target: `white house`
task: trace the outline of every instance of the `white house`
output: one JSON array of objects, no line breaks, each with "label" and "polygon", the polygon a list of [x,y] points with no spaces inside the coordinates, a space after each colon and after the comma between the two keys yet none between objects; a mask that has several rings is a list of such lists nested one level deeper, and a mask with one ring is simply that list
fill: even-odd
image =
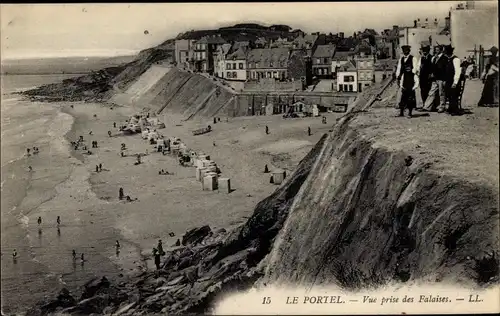
[{"label": "white house", "polygon": [[247,74],[247,63],[246,59],[248,51],[248,47],[242,46],[235,51],[227,55],[225,61],[223,78],[226,79],[231,80],[246,81],[248,77]]},{"label": "white house", "polygon": [[339,67],[337,73],[337,91],[342,92],[358,92],[358,74],[356,66],[354,61],[348,61],[350,62]]}]

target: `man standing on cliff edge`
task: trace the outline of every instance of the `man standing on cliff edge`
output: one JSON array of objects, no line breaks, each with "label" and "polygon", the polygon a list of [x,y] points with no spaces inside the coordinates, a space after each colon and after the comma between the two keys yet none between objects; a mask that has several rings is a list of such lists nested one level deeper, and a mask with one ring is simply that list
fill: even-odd
[{"label": "man standing on cliff edge", "polygon": [[397,66],[396,75],[397,81],[401,90],[401,98],[399,102],[399,111],[400,109],[399,117],[404,117],[404,110],[408,108],[408,118],[411,118],[413,109],[416,107],[416,98],[415,91],[418,86],[419,80],[416,67],[417,62],[414,58],[410,53],[412,47],[408,45],[403,45],[402,48],[403,55],[399,61]]}]

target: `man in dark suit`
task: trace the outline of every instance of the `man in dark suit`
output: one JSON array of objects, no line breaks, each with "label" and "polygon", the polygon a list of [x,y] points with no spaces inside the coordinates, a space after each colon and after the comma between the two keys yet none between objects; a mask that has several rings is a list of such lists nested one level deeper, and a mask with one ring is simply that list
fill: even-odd
[{"label": "man in dark suit", "polygon": [[410,54],[411,46],[407,45],[403,45],[402,48],[403,55],[399,60],[396,72],[397,81],[399,86],[401,90],[401,97],[399,103],[399,109],[400,111],[399,116],[404,116],[404,110],[408,108],[408,118],[411,118],[413,109],[416,107],[416,100],[415,91],[418,86],[419,80],[417,73],[417,62],[414,57]]},{"label": "man in dark suit", "polygon": [[460,59],[454,55],[454,48],[450,45],[446,45],[444,51],[447,58],[447,62],[445,70],[445,91],[449,104],[447,112],[452,115],[456,115],[459,114],[459,105],[458,103],[460,95],[460,90],[459,83],[462,74],[461,63]]},{"label": "man in dark suit", "polygon": [[432,56],[430,53],[430,45],[424,44],[421,49],[421,53],[418,70],[419,76],[419,83],[422,101],[424,104],[430,92],[433,79],[432,70]]}]

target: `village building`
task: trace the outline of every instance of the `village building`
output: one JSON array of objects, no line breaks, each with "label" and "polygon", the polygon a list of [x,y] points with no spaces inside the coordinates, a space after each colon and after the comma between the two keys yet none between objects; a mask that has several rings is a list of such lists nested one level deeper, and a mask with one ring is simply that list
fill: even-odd
[{"label": "village building", "polygon": [[227,43],[222,37],[213,35],[215,36],[205,36],[195,43],[193,50],[193,56],[191,60],[191,65],[193,70],[197,72],[203,72],[213,74],[215,69],[214,64],[214,52],[216,52],[220,46]]},{"label": "village building", "polygon": [[358,92],[364,91],[364,88],[370,86],[374,81],[374,71],[375,71],[374,67],[375,59],[374,55],[368,55],[363,52],[359,53],[361,54],[355,56],[356,65],[358,74],[357,78],[358,82]]},{"label": "village building", "polygon": [[193,40],[189,40],[184,39],[180,40],[176,40],[175,43],[175,61],[178,67],[180,68],[187,69],[189,66],[190,61],[192,58],[192,54],[195,41]]},{"label": "village building", "polygon": [[332,78],[332,66],[331,68],[333,57],[335,54],[336,46],[332,44],[328,45],[318,45],[315,50],[312,57],[312,61],[313,75],[319,78]]},{"label": "village building", "polygon": [[[498,24],[498,9],[495,7],[496,1],[491,2],[487,1],[467,1],[466,5],[459,6],[450,11],[450,17],[451,43],[454,48],[454,54],[461,59],[467,56],[474,54],[474,49],[479,50],[480,45],[487,50],[494,46],[499,47],[498,35],[498,27],[492,27]],[[479,55],[476,51],[475,61],[479,64]]]},{"label": "village building", "polygon": [[428,41],[432,47],[439,44],[444,45],[451,44],[451,38],[448,31],[450,22],[449,17],[445,17],[444,22],[435,18],[432,20],[428,18],[422,20],[419,18],[415,20],[412,27],[399,27],[399,43],[398,52],[402,51],[400,46],[407,45],[411,46],[411,54],[417,57],[421,42]]},{"label": "village building", "polygon": [[337,92],[358,92],[358,71],[356,65],[356,63],[353,59],[344,64],[338,67],[337,72]]},{"label": "village building", "polygon": [[388,78],[392,77],[393,73],[395,73],[397,65],[398,60],[393,59],[389,59],[387,60],[378,60],[374,65],[374,83],[378,83],[382,82]]},{"label": "village building", "polygon": [[213,55],[214,59],[214,75],[217,77],[222,78],[224,77],[225,65],[225,61],[226,57],[230,50],[232,46],[231,44],[227,43],[218,47],[218,48],[214,53]]},{"label": "village building", "polygon": [[223,78],[228,80],[247,81],[247,56],[249,49],[249,45],[243,46],[245,45],[237,45],[236,50],[228,54],[225,59],[225,69]]},{"label": "village building", "polygon": [[304,49],[296,49],[291,51],[289,60],[288,65],[288,76],[291,80],[295,81],[299,81],[299,80],[303,82],[303,89],[308,86],[312,84],[312,62],[311,58],[308,54],[307,49],[303,48]]},{"label": "village building", "polygon": [[332,59],[331,66],[331,70],[333,78],[337,78],[337,73],[339,69],[343,66],[347,64],[352,60],[354,60],[354,52],[350,51],[338,51],[336,50],[335,54]]},{"label": "village building", "polygon": [[278,39],[273,41],[273,40],[270,41],[270,45],[268,45],[272,48],[283,48],[292,47],[293,43],[286,38],[279,37]]},{"label": "village building", "polygon": [[288,79],[288,73],[289,49],[285,48],[259,48],[250,50],[247,56],[248,72],[248,80],[258,80],[262,78],[273,78],[284,81],[284,80]]},{"label": "village building", "polygon": [[316,48],[318,39],[318,35],[308,34],[310,35],[303,35],[301,32],[301,35],[300,35],[292,41],[292,49],[296,50],[297,49],[306,49],[306,50],[308,54],[311,58],[313,53]]},{"label": "village building", "polygon": [[261,37],[260,37],[256,39],[254,44],[255,44],[256,49],[257,48],[266,48],[268,44],[267,40],[265,38]]}]

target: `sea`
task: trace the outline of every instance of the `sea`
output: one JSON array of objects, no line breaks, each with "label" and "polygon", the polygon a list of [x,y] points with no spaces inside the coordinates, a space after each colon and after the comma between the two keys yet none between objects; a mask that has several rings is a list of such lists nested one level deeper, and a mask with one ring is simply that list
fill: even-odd
[{"label": "sea", "polygon": [[[75,158],[71,154],[65,135],[70,131],[74,120],[72,116],[61,111],[63,104],[53,103],[32,102],[12,93],[46,84],[58,82],[77,75],[62,75],[2,75],[1,80],[1,266],[1,308],[3,314],[22,314],[33,304],[53,295],[62,288],[75,289],[95,274],[91,267],[72,260],[71,249],[78,244],[79,252],[83,252],[80,240],[85,232],[85,227],[70,227],[64,224],[64,214],[60,212],[62,219],[61,227],[57,229],[55,213],[40,213],[41,206],[50,202],[58,193],[58,188],[68,180],[75,169]],[[38,155],[27,155],[27,148],[39,147]],[[42,225],[37,225],[37,216],[42,216]],[[104,270],[113,268],[105,264],[100,267]],[[18,252],[16,260],[12,255],[14,251]],[[34,172],[29,172],[29,166],[33,168]]]}]

